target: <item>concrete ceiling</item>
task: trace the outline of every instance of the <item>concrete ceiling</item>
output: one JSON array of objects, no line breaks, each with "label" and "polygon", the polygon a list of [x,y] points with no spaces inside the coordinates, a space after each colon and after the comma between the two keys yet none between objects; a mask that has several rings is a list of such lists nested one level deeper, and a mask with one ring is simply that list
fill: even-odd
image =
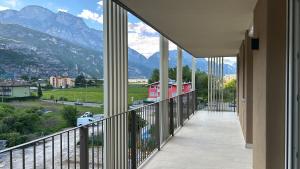
[{"label": "concrete ceiling", "polygon": [[175,43],[176,44],[196,57],[229,56],[235,56],[237,53],[243,39],[245,31],[251,27],[253,15],[253,10],[257,0],[115,0],[152,27]]}]

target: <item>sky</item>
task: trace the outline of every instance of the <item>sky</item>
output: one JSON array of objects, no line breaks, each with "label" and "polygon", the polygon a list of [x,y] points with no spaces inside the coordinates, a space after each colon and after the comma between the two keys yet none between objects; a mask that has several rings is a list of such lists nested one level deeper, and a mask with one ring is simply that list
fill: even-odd
[{"label": "sky", "polygon": [[[49,9],[54,12],[66,12],[76,16],[81,17],[90,28],[93,28],[98,30],[102,30],[103,26],[103,0],[0,0],[0,11],[3,10],[10,9],[19,10],[26,6],[31,5],[38,5]],[[143,55],[148,58],[153,54],[159,51],[159,33],[153,29],[131,14],[129,12],[128,17],[128,39],[129,47],[137,51]],[[233,64],[235,59],[233,58],[225,58],[225,63]],[[169,44],[169,50],[175,50],[177,49],[176,45],[171,42]]]}]

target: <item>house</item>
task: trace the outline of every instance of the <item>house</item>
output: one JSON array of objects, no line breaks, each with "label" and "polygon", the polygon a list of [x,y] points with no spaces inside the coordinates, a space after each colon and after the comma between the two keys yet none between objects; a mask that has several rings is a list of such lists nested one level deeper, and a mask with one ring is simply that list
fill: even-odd
[{"label": "house", "polygon": [[[146,86],[148,86],[148,96],[147,101],[151,102],[158,101],[160,98],[160,82],[155,82]],[[177,85],[176,81],[173,80],[169,80],[168,97],[173,97],[177,95]],[[192,86],[191,82],[187,83],[183,83],[182,86],[182,92],[185,93],[190,92],[192,88]]]},{"label": "house", "polygon": [[136,79],[128,79],[128,83],[131,84],[148,84],[148,79],[144,78],[138,78]]},{"label": "house", "polygon": [[49,82],[50,80],[50,84],[55,88],[67,88],[74,87],[75,85],[75,79],[73,78],[71,78],[67,76],[51,76]]},{"label": "house", "polygon": [[29,83],[28,83],[24,81],[2,81],[4,82],[0,82],[0,96],[3,97],[15,97],[13,98],[27,97],[31,96],[30,91],[30,87]]}]

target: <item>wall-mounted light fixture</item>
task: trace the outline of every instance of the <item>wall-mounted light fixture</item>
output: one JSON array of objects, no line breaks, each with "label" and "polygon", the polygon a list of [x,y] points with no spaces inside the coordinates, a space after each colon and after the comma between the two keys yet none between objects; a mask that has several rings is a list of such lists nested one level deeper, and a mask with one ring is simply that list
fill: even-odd
[{"label": "wall-mounted light fixture", "polygon": [[252,50],[258,50],[259,48],[259,39],[257,38],[251,38],[251,46]]}]

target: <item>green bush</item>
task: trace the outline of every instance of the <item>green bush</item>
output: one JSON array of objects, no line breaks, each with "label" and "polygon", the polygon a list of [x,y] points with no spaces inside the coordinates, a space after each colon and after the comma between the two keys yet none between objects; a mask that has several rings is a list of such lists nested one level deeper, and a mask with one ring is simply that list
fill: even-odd
[{"label": "green bush", "polygon": [[68,101],[68,99],[64,97],[59,97],[59,101]]},{"label": "green bush", "polygon": [[50,100],[54,100],[55,99],[54,95],[51,95],[50,98]]},{"label": "green bush", "polygon": [[93,137],[94,136],[89,136],[88,145],[90,146],[94,146],[92,145],[97,146],[103,146],[103,136],[101,133],[100,135],[96,135]]},{"label": "green bush", "polygon": [[20,144],[21,144],[27,141],[26,136],[24,136],[17,132],[12,132],[10,133],[6,133],[0,134],[0,139],[2,140],[6,140],[8,141],[7,146],[10,147]]},{"label": "green bush", "polygon": [[69,126],[76,126],[76,124],[78,113],[77,108],[74,106],[65,106],[63,109],[63,116]]}]

